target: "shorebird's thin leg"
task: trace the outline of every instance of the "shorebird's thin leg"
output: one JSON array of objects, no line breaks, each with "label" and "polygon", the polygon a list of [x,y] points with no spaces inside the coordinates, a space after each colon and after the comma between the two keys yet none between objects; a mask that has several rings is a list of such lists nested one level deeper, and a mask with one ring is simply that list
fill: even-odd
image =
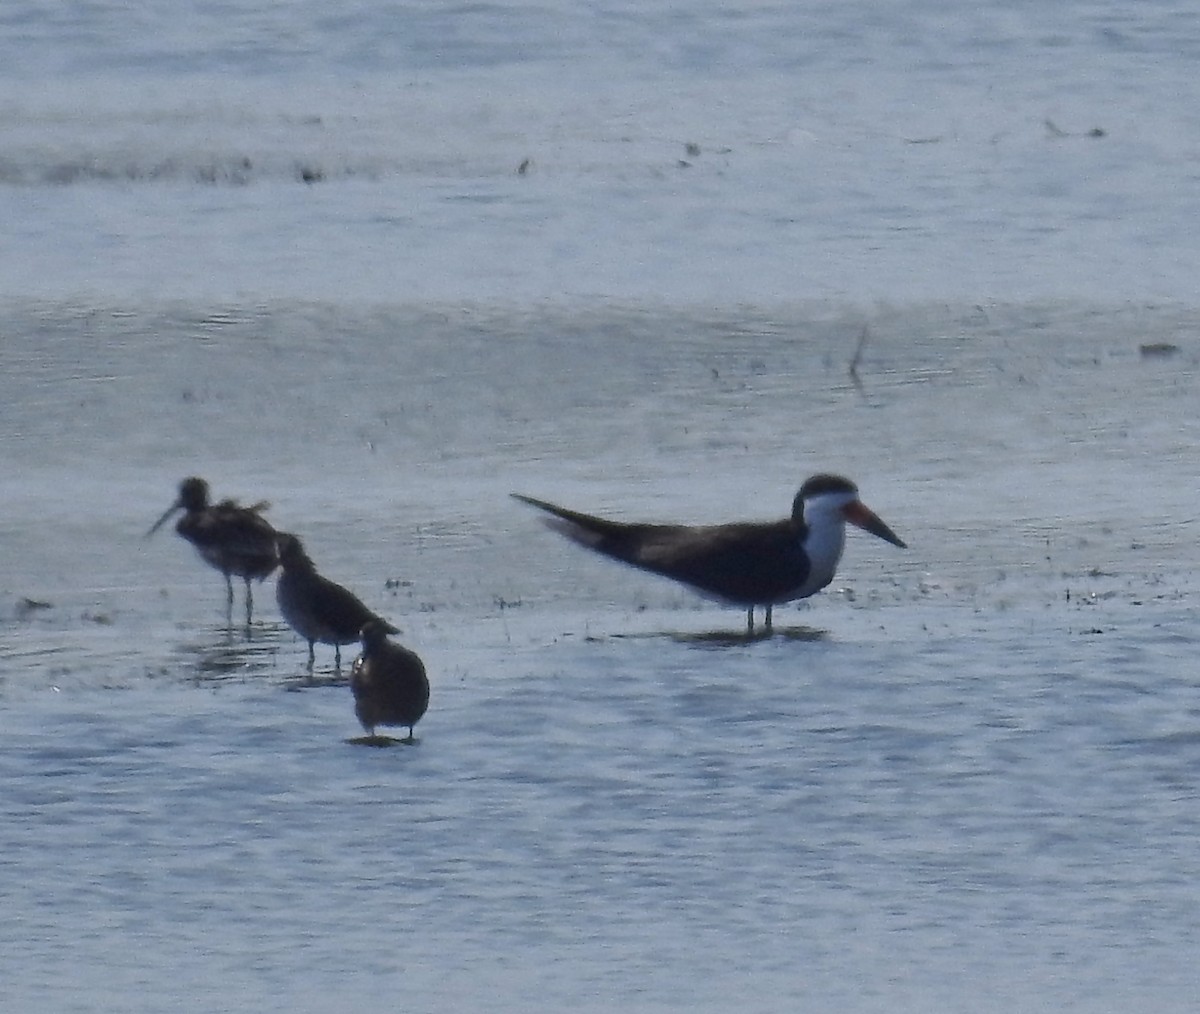
[{"label": "shorebird's thin leg", "polygon": [[315,661],[315,653],[314,646],[315,642],[312,640],[308,640],[309,654],[308,666],[310,670],[313,668]]},{"label": "shorebird's thin leg", "polygon": [[752,635],[754,630],[754,606],[752,605],[748,608],[747,615],[747,636]]},{"label": "shorebird's thin leg", "polygon": [[340,654],[340,644],[335,642],[335,669],[340,670],[341,661]]},{"label": "shorebird's thin leg", "polygon": [[247,576],[245,579],[246,593],[246,621],[248,629],[251,625],[252,619],[252,610],[253,604],[251,586],[251,579]]},{"label": "shorebird's thin leg", "polygon": [[764,629],[768,633],[772,631],[772,605],[768,603],[765,607]]},{"label": "shorebird's thin leg", "polygon": [[234,593],[230,575],[226,572],[224,575],[227,587],[227,625],[232,626],[232,612],[234,600]]}]

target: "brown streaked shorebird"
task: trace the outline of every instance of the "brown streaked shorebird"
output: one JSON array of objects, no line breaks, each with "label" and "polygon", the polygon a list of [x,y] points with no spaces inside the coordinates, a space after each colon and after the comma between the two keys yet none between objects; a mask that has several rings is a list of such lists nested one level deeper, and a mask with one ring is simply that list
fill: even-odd
[{"label": "brown streaked shorebird", "polygon": [[375,620],[364,625],[361,631],[362,651],[351,667],[350,686],[355,699],[355,714],[372,742],[376,739],[375,728],[380,725],[408,726],[409,733],[402,742],[413,743],[413,727],[426,711],[429,700],[430,688],[425,668],[419,656],[410,650],[387,640],[388,627]]},{"label": "brown streaked shorebird", "polygon": [[842,476],[819,474],[807,479],[795,497],[791,517],[772,522],[741,522],[698,527],[680,525],[618,522],[592,516],[515,493],[516,499],[551,513],[547,523],[574,541],[601,554],[688,585],[706,595],[747,608],[747,631],[754,632],[754,606],[764,606],[764,630],[772,630],[772,606],[812,595],[831,583],[844,546],[846,521],[904,549],[906,544],[859,499],[856,485]]},{"label": "brown streaked shorebird", "polygon": [[298,537],[288,533],[277,533],[277,543],[281,573],[276,586],[277,603],[284,618],[297,633],[308,641],[310,668],[315,660],[314,644],[318,642],[335,645],[335,666],[341,668],[340,645],[359,641],[363,626],[373,621],[378,622],[387,633],[400,632],[373,612],[349,590],[319,574]]},{"label": "brown streaked shorebird", "polygon": [[235,574],[245,580],[247,626],[252,620],[252,603],[251,581],[264,579],[273,572],[278,563],[276,544],[277,532],[260,514],[270,506],[266,501],[243,507],[229,498],[214,504],[209,503],[209,488],[206,481],[197,477],[189,477],[181,482],[177,499],[148,531],[146,537],[153,535],[171,515],[180,510],[185,512],[176,525],[177,533],[192,544],[205,561],[224,575],[227,586],[227,610],[231,616],[234,595],[231,577]]}]

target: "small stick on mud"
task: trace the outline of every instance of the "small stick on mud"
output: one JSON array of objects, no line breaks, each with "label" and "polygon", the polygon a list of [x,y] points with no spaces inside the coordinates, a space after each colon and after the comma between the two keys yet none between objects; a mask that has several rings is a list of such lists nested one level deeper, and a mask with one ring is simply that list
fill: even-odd
[{"label": "small stick on mud", "polygon": [[869,337],[869,329],[865,324],[859,339],[857,346],[849,364],[848,372],[856,389],[861,392],[865,389],[858,371],[858,367],[861,361],[864,348]]}]

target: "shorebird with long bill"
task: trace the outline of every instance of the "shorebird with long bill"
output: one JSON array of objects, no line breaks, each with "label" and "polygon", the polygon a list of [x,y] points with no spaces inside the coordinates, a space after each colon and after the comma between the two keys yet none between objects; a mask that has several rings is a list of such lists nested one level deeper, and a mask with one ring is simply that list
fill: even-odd
[{"label": "shorebird with long bill", "polygon": [[260,514],[270,505],[266,501],[243,507],[230,498],[210,505],[208,484],[203,478],[189,477],[181,482],[177,498],[145,535],[151,537],[177,510],[185,512],[176,525],[176,532],[195,547],[202,559],[223,574],[227,585],[227,613],[231,619],[234,596],[232,575],[243,578],[246,590],[246,623],[250,626],[253,606],[251,580],[264,580],[278,565],[276,546],[277,532]]},{"label": "shorebird with long bill", "polygon": [[747,631],[753,634],[755,606],[764,607],[763,630],[772,631],[772,606],[811,596],[831,583],[843,551],[847,522],[903,549],[906,545],[860,498],[855,483],[839,475],[817,474],[806,480],[795,497],[791,516],[774,522],[740,522],[702,526],[622,522],[596,517],[524,495],[512,494],[515,498],[550,514],[547,523],[570,539],[601,554],[692,587],[703,594],[747,609]]}]

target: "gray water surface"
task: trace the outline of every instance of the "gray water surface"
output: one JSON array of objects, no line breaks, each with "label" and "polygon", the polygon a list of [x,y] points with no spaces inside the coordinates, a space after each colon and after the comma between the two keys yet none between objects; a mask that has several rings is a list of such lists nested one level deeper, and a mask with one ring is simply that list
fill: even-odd
[{"label": "gray water surface", "polygon": [[[8,1010],[328,1010],[382,1004],[420,1010],[1186,1010],[1196,994],[1198,714],[1195,687],[1196,315],[1172,308],[1035,305],[693,309],[583,305],[534,309],[170,304],[100,308],[30,302],[9,307],[0,354],[6,474],[0,638],[0,870],[0,1002]],[[429,666],[434,695],[415,747],[373,750],[346,743],[360,732],[327,648],[309,677],[305,646],[280,622],[270,582],[256,587],[254,627],[225,624],[223,581],[169,530],[143,538],[185,474],[208,477],[216,495],[270,500],[273,523],[302,535],[319,567],[392,619]],[[911,548],[903,552],[852,529],[838,579],[820,596],[776,611],[777,637],[746,643],[742,616],[669,583],[586,555],[506,494],[522,491],[617,517],[700,522],[783,515],[806,474],[842,470]],[[847,367],[866,326],[857,385]]]}]

